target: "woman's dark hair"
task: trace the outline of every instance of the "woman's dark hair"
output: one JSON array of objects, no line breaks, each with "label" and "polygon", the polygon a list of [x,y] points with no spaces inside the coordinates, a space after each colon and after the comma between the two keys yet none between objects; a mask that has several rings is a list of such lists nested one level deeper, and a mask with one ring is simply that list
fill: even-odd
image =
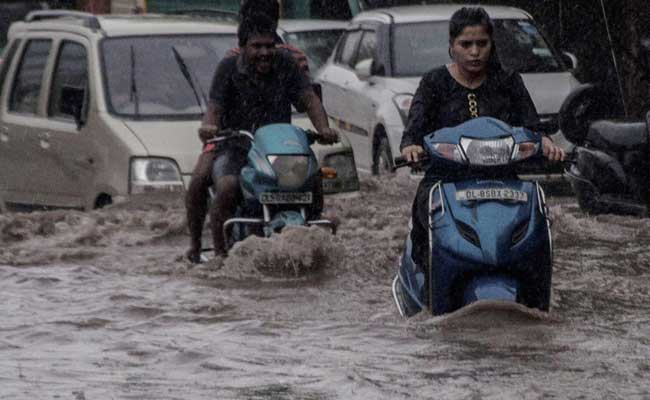
[{"label": "woman's dark hair", "polygon": [[449,39],[450,45],[459,36],[460,36],[465,28],[471,26],[484,26],[486,31],[492,43],[491,53],[488,62],[488,68],[492,69],[496,68],[501,70],[501,64],[498,58],[493,34],[494,30],[494,26],[491,19],[483,7],[463,7],[454,12],[449,23]]},{"label": "woman's dark hair", "polygon": [[449,34],[450,42],[458,37],[466,27],[480,25],[486,27],[486,31],[492,39],[494,29],[492,21],[486,11],[481,7],[462,7],[453,14],[449,23]]},{"label": "woman's dark hair", "polygon": [[244,0],[241,5],[240,12],[240,20],[238,30],[238,41],[240,47],[244,47],[251,36],[262,34],[269,34],[275,37],[279,18],[279,5],[277,0]]}]

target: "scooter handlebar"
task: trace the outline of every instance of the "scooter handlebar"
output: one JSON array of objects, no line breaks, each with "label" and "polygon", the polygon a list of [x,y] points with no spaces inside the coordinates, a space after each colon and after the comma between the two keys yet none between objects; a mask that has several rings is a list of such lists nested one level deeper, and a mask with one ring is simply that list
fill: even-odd
[{"label": "scooter handlebar", "polygon": [[409,166],[414,167],[418,167],[426,163],[430,160],[429,156],[425,154],[421,154],[417,162],[409,161],[403,156],[398,156],[393,159],[393,170],[397,170],[397,169]]},{"label": "scooter handlebar", "polygon": [[305,132],[307,136],[309,143],[312,144],[316,142],[323,144],[333,144],[339,142],[338,138],[336,141],[324,140],[323,135],[315,131],[310,129],[306,129]]},{"label": "scooter handlebar", "polygon": [[224,129],[224,130],[219,131],[218,135],[206,141],[206,143],[216,143],[232,139],[243,136],[249,138],[252,142],[254,139],[253,133],[243,130]]}]

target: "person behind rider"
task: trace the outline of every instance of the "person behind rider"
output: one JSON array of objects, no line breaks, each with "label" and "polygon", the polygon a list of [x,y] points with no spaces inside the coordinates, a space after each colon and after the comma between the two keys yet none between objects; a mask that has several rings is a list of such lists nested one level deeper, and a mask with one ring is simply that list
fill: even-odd
[{"label": "person behind rider", "polygon": [[243,130],[254,132],[257,128],[274,123],[291,123],[291,104],[299,110],[305,110],[315,128],[325,143],[338,141],[338,133],[329,127],[327,117],[320,100],[313,90],[307,75],[302,73],[290,53],[276,49],[276,37],[277,19],[257,9],[243,12],[238,31],[238,39],[241,50],[239,55],[225,58],[219,63],[212,82],[208,107],[199,130],[199,136],[204,144],[204,149],[195,167],[186,197],[187,218],[191,237],[190,248],[186,254],[190,262],[200,262],[201,236],[207,205],[207,189],[214,183],[215,197],[211,209],[211,224],[215,255],[225,255],[226,251],[222,229],[224,221],[233,216],[240,199],[239,174],[246,162],[246,146],[232,140],[216,145],[207,142],[228,130]]},{"label": "person behind rider", "polygon": [[[405,130],[400,144],[401,154],[408,162],[417,162],[423,153],[423,137],[442,128],[456,126],[472,118],[483,116],[499,119],[512,126],[525,127],[534,131],[539,127],[539,118],[531,98],[518,73],[504,69],[498,61],[493,35],[493,24],[486,11],[480,7],[463,7],[452,15],[449,26],[449,53],[452,63],[431,70],[424,75],[413,98]],[[412,225],[410,236],[413,246],[413,261],[426,271],[428,248],[428,196],[433,185],[441,179],[452,179],[463,174],[463,170],[447,171],[433,171],[429,169],[419,184],[412,208]],[[557,161],[565,159],[563,150],[555,145],[549,137],[542,136],[543,153],[550,160]]]}]

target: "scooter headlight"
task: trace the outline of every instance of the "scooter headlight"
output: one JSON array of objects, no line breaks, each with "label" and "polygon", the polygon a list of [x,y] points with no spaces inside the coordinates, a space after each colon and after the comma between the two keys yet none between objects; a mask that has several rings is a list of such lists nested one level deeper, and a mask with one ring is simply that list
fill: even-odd
[{"label": "scooter headlight", "polygon": [[490,166],[506,165],[510,163],[513,152],[514,139],[509,137],[498,139],[492,139],[488,140],[467,138],[463,137],[461,140],[461,146],[471,165]]},{"label": "scooter headlight", "polygon": [[290,189],[294,189],[303,185],[307,179],[309,174],[309,157],[304,155],[269,155],[267,158],[273,169],[278,180],[278,184],[282,187]]},{"label": "scooter headlight", "polygon": [[438,143],[433,145],[433,149],[442,157],[455,162],[462,163],[466,163],[466,159],[460,148],[454,144],[442,143]]},{"label": "scooter headlight", "polygon": [[538,152],[538,144],[531,142],[525,142],[523,143],[515,144],[513,153],[512,158],[513,161],[520,161],[528,158],[534,155]]}]

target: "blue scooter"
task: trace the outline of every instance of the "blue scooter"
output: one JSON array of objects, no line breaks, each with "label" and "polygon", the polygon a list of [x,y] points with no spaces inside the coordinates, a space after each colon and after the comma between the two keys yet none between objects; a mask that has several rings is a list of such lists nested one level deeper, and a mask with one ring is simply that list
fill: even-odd
[{"label": "blue scooter", "polygon": [[321,175],[334,179],[336,171],[331,168],[319,168],[318,161],[310,147],[319,137],[317,133],[305,130],[290,124],[272,124],[257,129],[254,135],[246,131],[232,131],[228,135],[214,139],[210,142],[218,142],[235,140],[244,143],[248,147],[247,164],[240,172],[240,186],[244,199],[238,207],[234,218],[228,219],[223,226],[226,248],[231,248],[234,243],[240,241],[253,234],[268,237],[287,226],[294,225],[308,226],[317,225],[328,227],[335,233],[336,226],[332,221],[320,218],[320,206],[322,199]]},{"label": "blue scooter", "polygon": [[[428,167],[446,177],[448,171],[456,171],[451,178],[438,181],[429,192],[429,227],[428,266],[416,265],[412,257],[413,246],[409,234],[392,287],[394,299],[401,315],[409,317],[427,308],[433,315],[447,314],[478,300],[502,300],[520,303],[528,307],[548,311],[550,300],[552,268],[552,242],[544,192],[537,182],[524,181],[517,178],[515,165],[541,156],[541,136],[522,128],[513,128],[497,119],[481,117],[466,122],[456,127],[441,129],[425,137],[425,150],[428,155]],[[399,156],[394,162],[397,167],[409,165]]]}]

